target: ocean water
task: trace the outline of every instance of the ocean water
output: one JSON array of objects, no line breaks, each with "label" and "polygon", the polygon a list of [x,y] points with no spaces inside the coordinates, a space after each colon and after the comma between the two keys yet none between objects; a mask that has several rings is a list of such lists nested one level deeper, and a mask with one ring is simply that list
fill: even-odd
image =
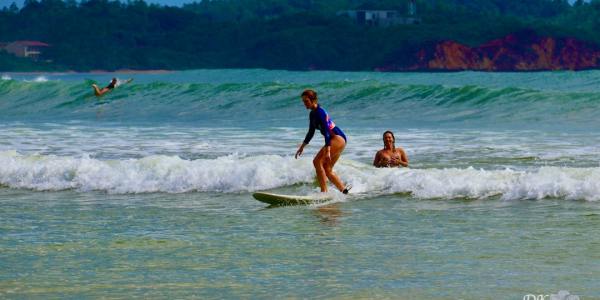
[{"label": "ocean water", "polygon": [[[600,122],[600,71],[519,73],[383,73],[297,72],[258,70],[201,70],[184,72],[112,74],[0,74],[0,298],[342,298],[445,299],[521,299],[528,294],[545,295],[566,291],[583,299],[600,299]],[[322,104],[348,136],[348,145],[335,169],[342,179],[354,186],[348,197],[332,190],[334,201],[318,205],[271,208],[253,199],[250,193],[263,190],[294,194],[317,193],[311,159],[324,141],[318,133],[298,161],[292,157],[307,131],[308,115],[298,96],[306,88],[317,89]],[[397,145],[406,149],[411,168],[377,169],[371,166],[375,152],[382,147],[381,133],[389,129],[395,132]],[[135,79],[99,99],[92,95],[91,83],[107,84],[111,77]]]}]

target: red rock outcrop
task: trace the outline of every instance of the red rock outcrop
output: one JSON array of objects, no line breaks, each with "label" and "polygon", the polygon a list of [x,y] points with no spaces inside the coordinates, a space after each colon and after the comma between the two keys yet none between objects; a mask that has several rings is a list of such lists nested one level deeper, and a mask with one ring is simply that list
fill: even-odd
[{"label": "red rock outcrop", "polygon": [[540,37],[530,31],[522,31],[472,48],[453,41],[443,41],[420,49],[416,54],[410,65],[396,65],[393,61],[386,66],[377,69],[383,71],[405,71],[409,70],[436,71],[453,71],[466,70],[489,71],[531,71],[554,70],[576,70],[600,68],[600,48],[596,45],[571,38]]}]

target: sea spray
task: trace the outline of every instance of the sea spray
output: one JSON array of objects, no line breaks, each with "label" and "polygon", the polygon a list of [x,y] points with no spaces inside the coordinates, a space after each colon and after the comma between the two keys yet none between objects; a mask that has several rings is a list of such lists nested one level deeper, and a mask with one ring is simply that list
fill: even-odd
[{"label": "sea spray", "polygon": [[[139,159],[99,160],[86,157],[63,157],[51,155],[21,155],[13,151],[0,152],[0,184],[13,188],[23,188],[44,191],[53,191],[71,189],[82,191],[98,190],[113,193],[143,193],[160,192],[169,193],[200,192],[222,192],[235,193],[286,187],[300,184],[313,185],[314,171],[308,158],[298,160],[276,155],[266,155],[243,157],[232,155],[211,159],[186,160],[175,156],[150,156]],[[543,167],[533,171],[491,170],[468,168],[420,169],[380,169],[350,160],[342,160],[335,169],[354,186],[352,192],[359,198],[385,194],[406,193],[418,199],[484,199],[496,196],[506,200],[557,198],[594,201],[600,200],[600,168]]]},{"label": "sea spray", "polygon": [[364,195],[406,193],[418,199],[486,199],[496,196],[504,200],[521,200],[528,199],[537,200],[547,198],[563,198],[571,200],[581,200],[596,201],[600,199],[600,168],[543,167],[533,171],[518,171],[509,169],[501,170],[490,170],[470,168],[461,169],[457,168],[435,169],[379,169],[368,172],[355,172],[344,167],[340,167],[340,173],[351,174],[351,182],[354,186],[353,191]]},{"label": "sea spray", "polygon": [[243,158],[228,156],[210,160],[201,159],[189,161],[175,156],[150,156],[139,159],[109,160],[99,160],[86,157],[63,157],[51,155],[20,155],[14,151],[0,152],[0,183],[13,188],[23,188],[44,191],[53,191],[69,189],[84,191],[98,190],[113,193],[142,193],[155,192],[178,193],[194,191],[239,192],[273,188],[312,180],[312,168],[309,162],[271,155]]}]

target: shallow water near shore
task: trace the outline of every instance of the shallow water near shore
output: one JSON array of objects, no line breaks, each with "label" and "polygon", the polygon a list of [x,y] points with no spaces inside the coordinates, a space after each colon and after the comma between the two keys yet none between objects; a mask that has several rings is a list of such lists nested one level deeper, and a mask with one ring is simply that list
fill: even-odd
[{"label": "shallow water near shore", "polygon": [[3,211],[2,226],[2,278],[0,289],[4,297],[143,297],[304,297],[481,298],[514,298],[531,293],[553,293],[566,289],[587,299],[597,298],[598,248],[600,241],[594,230],[600,223],[599,207],[595,202],[548,200],[535,201],[463,200],[416,200],[399,194],[315,207],[298,206],[268,209],[245,193],[227,195],[211,193],[112,195],[100,193],[57,192],[43,193],[3,190],[0,195]]},{"label": "shallow water near shore", "polygon": [[[410,74],[319,72],[288,72],[257,70],[214,70],[135,75],[134,83],[121,86],[103,98],[89,97],[89,82],[108,80],[114,74],[4,75],[0,88],[0,298],[290,298],[519,299],[528,294],[554,294],[563,289],[584,299],[600,299],[596,278],[600,278],[600,174],[600,137],[595,119],[600,106],[597,87],[600,72]],[[269,208],[252,198],[252,192],[262,190],[293,194],[317,193],[311,161],[323,140],[317,134],[300,160],[292,156],[306,133],[307,113],[297,96],[307,86],[322,91],[322,104],[350,139],[335,171],[354,188],[347,198],[334,190],[335,201],[319,205]],[[410,159],[410,169],[376,169],[371,166],[374,153],[381,147],[381,133],[389,128],[395,131],[398,146],[404,147]]]}]

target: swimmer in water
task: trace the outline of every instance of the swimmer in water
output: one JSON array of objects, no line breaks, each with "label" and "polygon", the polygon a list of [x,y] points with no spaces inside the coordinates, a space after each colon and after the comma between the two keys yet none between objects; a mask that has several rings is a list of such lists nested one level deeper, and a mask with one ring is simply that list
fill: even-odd
[{"label": "swimmer in water", "polygon": [[374,166],[379,168],[384,167],[408,167],[408,159],[406,154],[404,150],[400,147],[395,147],[395,139],[394,134],[390,131],[386,131],[383,135],[384,148],[378,151],[375,156],[373,163]]}]

